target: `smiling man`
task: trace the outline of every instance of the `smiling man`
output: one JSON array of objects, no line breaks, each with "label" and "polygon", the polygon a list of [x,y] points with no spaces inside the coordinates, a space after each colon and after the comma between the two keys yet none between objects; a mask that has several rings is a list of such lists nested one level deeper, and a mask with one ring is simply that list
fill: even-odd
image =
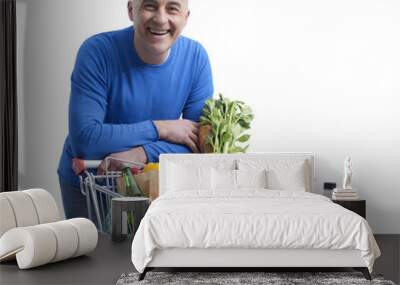
[{"label": "smiling man", "polygon": [[[146,63],[153,64],[161,64],[168,56],[172,45],[177,39],[186,24],[189,14],[188,5],[187,1],[175,1],[133,0],[128,3],[129,17],[135,24],[135,30],[134,45],[138,54]],[[165,6],[161,8],[166,12],[160,11],[160,5]]]},{"label": "smiling man", "polygon": [[158,161],[159,154],[197,152],[198,123],[205,101],[213,96],[213,87],[211,69],[207,53],[199,43],[180,35],[190,15],[187,0],[130,0],[128,4],[128,14],[134,25],[125,29],[98,34],[87,39],[79,49],[71,79],[71,91],[69,109],[69,133],[66,139],[58,170],[66,218],[87,217],[85,197],[80,193],[79,180],[72,170],[72,158],[77,157],[89,160],[98,160],[110,156],[144,163]]}]

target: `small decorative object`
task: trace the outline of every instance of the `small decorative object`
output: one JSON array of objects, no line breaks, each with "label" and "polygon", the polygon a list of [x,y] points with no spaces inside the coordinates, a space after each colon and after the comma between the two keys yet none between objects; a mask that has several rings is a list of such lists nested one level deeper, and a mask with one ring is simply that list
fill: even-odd
[{"label": "small decorative object", "polygon": [[342,188],[335,188],[333,191],[332,195],[332,199],[337,200],[355,200],[359,199],[359,197],[358,192],[354,189],[353,188],[351,184],[352,180],[353,168],[352,160],[350,156],[347,156],[344,163],[344,175]]},{"label": "small decorative object", "polygon": [[347,156],[344,163],[344,176],[343,185],[343,189],[352,189],[351,183],[352,181],[353,167],[352,160],[350,156]]},{"label": "small decorative object", "polygon": [[200,126],[199,143],[200,151],[204,153],[245,153],[249,145],[242,146],[242,144],[247,142],[251,136],[244,132],[250,128],[250,124],[254,117],[251,108],[241,101],[231,100],[219,94],[219,99],[209,99],[205,104],[202,115],[200,119],[201,128]]}]

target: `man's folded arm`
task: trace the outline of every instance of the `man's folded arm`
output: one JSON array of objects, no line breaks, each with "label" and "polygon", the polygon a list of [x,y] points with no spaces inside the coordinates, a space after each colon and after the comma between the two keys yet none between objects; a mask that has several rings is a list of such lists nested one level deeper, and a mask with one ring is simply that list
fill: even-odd
[{"label": "man's folded arm", "polygon": [[147,156],[147,162],[158,162],[159,160],[159,155],[165,153],[190,153],[192,152],[188,147],[184,145],[176,144],[165,141],[160,140],[155,142],[154,142],[143,145],[143,149],[144,149]]},{"label": "man's folded arm", "polygon": [[89,95],[78,86],[73,84],[70,104],[69,125],[69,130],[74,154],[78,157],[89,159],[101,159],[110,154],[116,152],[124,151],[136,146],[144,145],[144,144],[158,140],[158,132],[153,122],[149,120],[132,124],[110,124],[104,123],[105,111],[105,106],[98,100],[94,99],[95,95]]},{"label": "man's folded arm", "polygon": [[[200,46],[199,52],[199,56],[196,68],[196,73],[192,88],[183,110],[182,118],[198,122],[202,112],[205,102],[212,97],[214,91],[211,68],[208,56],[204,48]],[[148,162],[159,162],[159,155],[165,153],[192,153],[191,149],[185,145],[171,143],[163,140],[160,140],[143,145],[147,158]]]},{"label": "man's folded arm", "polygon": [[101,159],[112,153],[128,150],[128,149],[158,140],[159,136],[158,132],[154,124],[151,120],[130,124],[111,124],[105,123],[108,101],[107,95],[110,84],[108,75],[110,68],[104,59],[106,56],[105,51],[100,42],[96,42],[96,39],[92,39],[85,42],[80,48],[71,78],[71,92],[69,108],[69,133],[71,140],[72,149],[75,156],[87,159]]}]

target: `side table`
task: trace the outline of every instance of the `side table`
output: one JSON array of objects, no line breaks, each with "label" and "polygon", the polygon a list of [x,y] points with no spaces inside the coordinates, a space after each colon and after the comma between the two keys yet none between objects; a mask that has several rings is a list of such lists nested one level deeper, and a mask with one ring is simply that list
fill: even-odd
[{"label": "side table", "polygon": [[140,197],[125,197],[121,198],[113,198],[111,203],[112,211],[112,241],[122,241],[126,239],[127,233],[127,217],[128,213],[133,213],[133,234],[135,234],[138,228],[140,223],[146,212],[149,206],[150,202],[150,198]]},{"label": "side table", "polygon": [[333,202],[342,206],[343,207],[356,213],[365,219],[366,219],[366,200],[332,200]]}]

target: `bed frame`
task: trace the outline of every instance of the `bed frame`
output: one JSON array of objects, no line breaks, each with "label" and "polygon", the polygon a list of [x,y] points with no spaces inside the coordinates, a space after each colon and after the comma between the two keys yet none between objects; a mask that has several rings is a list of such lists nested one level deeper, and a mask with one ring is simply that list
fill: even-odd
[{"label": "bed frame", "polygon": [[[139,276],[139,280],[143,280],[147,272],[156,269],[167,268],[196,269],[200,268],[210,270],[224,268],[229,268],[229,271],[252,271],[255,269],[262,271],[273,268],[284,268],[288,270],[299,268],[325,268],[329,269],[338,268],[353,268],[354,270],[361,271],[367,280],[371,280],[371,276],[359,250],[340,250],[318,249],[245,249],[235,248],[217,249],[169,248],[171,249],[156,250],[152,260],[145,269]],[[254,153],[248,154],[228,155],[231,160],[240,158],[244,156],[249,157],[259,157],[275,159],[280,158],[301,158],[308,159],[311,169],[310,173],[311,191],[313,191],[315,180],[315,161],[313,153]],[[187,159],[191,160],[196,159],[212,159],[218,156],[220,158],[228,157],[227,155],[204,154],[200,155],[192,154],[183,154],[179,155],[169,154],[164,154],[160,156],[160,195],[165,191],[163,186],[168,178],[166,172],[166,166],[169,161]]]},{"label": "bed frame", "polygon": [[298,268],[320,268],[353,268],[354,270],[361,271],[367,280],[372,279],[359,250],[330,250],[308,249],[239,249],[235,248],[229,249],[191,249],[171,248],[173,249],[156,250],[152,260],[140,275],[138,280],[143,280],[147,272],[159,268],[200,268],[212,271],[213,268],[229,268],[235,271],[251,271],[255,269],[264,269],[278,268],[288,270]]}]

